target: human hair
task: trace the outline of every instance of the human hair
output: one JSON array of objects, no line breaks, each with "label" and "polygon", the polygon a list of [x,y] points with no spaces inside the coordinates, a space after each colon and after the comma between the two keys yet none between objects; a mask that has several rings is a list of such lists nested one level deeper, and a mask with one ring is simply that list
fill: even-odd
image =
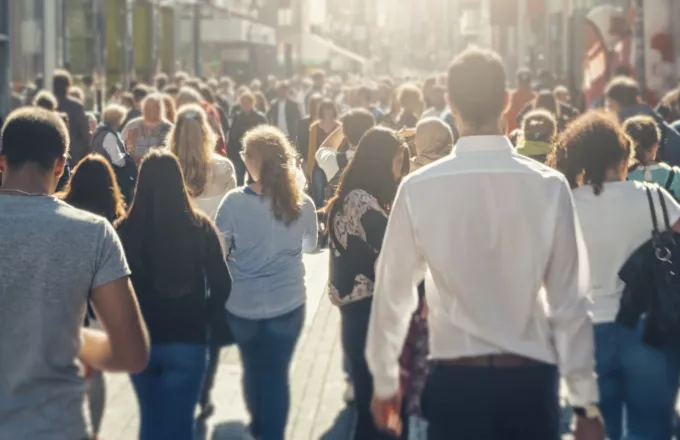
[{"label": "human hair", "polygon": [[338,112],[337,108],[335,104],[332,100],[328,99],[322,99],[318,105],[317,119],[322,121],[323,116],[326,111],[331,111],[333,115],[333,119],[338,119]]},{"label": "human hair", "polygon": [[189,80],[189,74],[183,71],[179,71],[175,73],[174,77],[174,81],[178,87],[182,87],[183,86],[185,82]]},{"label": "human hair", "polygon": [[457,112],[462,121],[476,129],[499,120],[505,109],[506,87],[506,76],[503,62],[497,53],[487,50],[472,48],[465,51],[454,59],[449,67],[447,88],[450,102]]},{"label": "human hair", "polygon": [[[398,100],[400,105],[404,111],[413,114],[418,114],[422,110],[423,96],[419,88],[413,84],[406,83],[400,87]],[[436,86],[432,86],[433,90]]]},{"label": "human hair", "polygon": [[57,160],[67,156],[69,143],[69,134],[65,123],[58,113],[37,107],[25,107],[16,110],[9,114],[3,126],[1,135],[2,143],[0,153],[4,157],[8,167],[14,169],[19,168],[26,164],[31,163],[37,164],[44,171],[52,170]]},{"label": "human hair", "polygon": [[[163,95],[157,92],[147,95],[141,103],[141,107],[142,113],[144,120],[151,122],[159,122],[163,120],[165,116],[165,108]],[[153,106],[152,108],[148,106]]]},{"label": "human hair", "polygon": [[365,85],[358,87],[356,91],[356,95],[357,99],[370,103],[372,100],[372,91],[370,87],[366,85]]},{"label": "human hair", "polygon": [[215,98],[214,94],[209,86],[205,85],[201,85],[199,92],[202,98],[202,99],[211,104],[215,104]]},{"label": "human hair", "polygon": [[140,102],[146,98],[149,93],[149,89],[144,85],[143,84],[139,84],[134,87],[131,92],[134,100],[136,102]]},{"label": "human hair", "polygon": [[200,94],[195,90],[191,88],[185,86],[180,89],[175,101],[178,110],[184,105],[191,104],[200,104],[201,100]]},{"label": "human hair", "polygon": [[591,111],[574,120],[559,137],[557,142],[556,163],[557,168],[564,173],[572,188],[587,184],[592,185],[595,196],[601,194],[604,188],[604,182],[607,171],[618,166],[624,161],[628,160],[631,154],[632,142],[613,115],[600,111]]},{"label": "human hair", "polygon": [[170,97],[175,97],[179,92],[179,87],[173,84],[170,84],[165,87],[164,87],[162,91],[166,94],[172,96]]},{"label": "human hair", "polygon": [[69,204],[77,208],[102,216],[112,223],[125,215],[125,206],[124,199],[120,190],[113,170],[110,164],[103,156],[96,154],[90,154],[81,160],[72,172],[70,180],[60,198]]},{"label": "human hair", "polygon": [[133,267],[143,267],[155,290],[160,294],[175,297],[187,295],[193,287],[195,276],[205,257],[206,235],[204,231],[213,226],[210,220],[193,206],[186,188],[182,171],[178,160],[170,151],[157,149],[147,154],[141,162],[134,199],[126,215],[117,222],[116,226],[124,246],[126,257]]},{"label": "human hair", "polygon": [[521,129],[517,128],[511,132],[509,133],[508,138],[512,145],[516,148],[518,147],[519,140],[520,140],[522,136],[522,132]]},{"label": "human hair", "polygon": [[176,111],[175,102],[174,98],[170,95],[166,93],[162,93],[163,100],[165,113],[165,119],[171,122],[174,122],[176,118]]},{"label": "human hair", "polygon": [[516,76],[518,85],[523,86],[530,86],[532,81],[532,75],[531,71],[527,68],[522,68],[517,71],[517,72]]},{"label": "human hair", "polygon": [[239,103],[243,100],[251,101],[250,102],[254,107],[256,103],[256,98],[254,92],[247,88],[245,88],[238,96]]},{"label": "human hair", "polygon": [[522,136],[525,141],[534,141],[552,143],[554,140],[557,133],[557,122],[555,116],[545,109],[536,109],[538,110],[533,110],[526,114],[522,122]]},{"label": "human hair", "polygon": [[155,76],[154,81],[155,87],[160,91],[162,91],[166,86],[168,82],[168,76],[164,73],[159,73]]},{"label": "human hair", "polygon": [[81,103],[84,103],[85,98],[85,94],[83,90],[80,87],[76,86],[71,86],[68,92],[68,96],[69,96],[75,99]]},{"label": "human hair", "polygon": [[612,79],[608,84],[605,90],[605,94],[606,98],[617,103],[620,106],[624,108],[637,104],[640,95],[638,82],[632,78],[624,76],[619,76]]},{"label": "human hair", "polygon": [[351,146],[357,146],[362,138],[368,130],[374,127],[376,123],[374,116],[368,111],[364,109],[356,108],[358,109],[353,109],[343,116],[341,120],[346,139]]},{"label": "human hair", "polygon": [[533,102],[532,109],[542,109],[546,110],[557,117],[559,117],[561,112],[560,109],[560,105],[553,92],[553,91],[547,89],[543,89],[537,95]]},{"label": "human hair", "polygon": [[108,92],[108,96],[112,96],[122,91],[122,88],[120,84],[116,83],[115,83],[110,86],[109,87]]},{"label": "human hair", "polygon": [[250,84],[250,89],[254,92],[260,91],[262,86],[262,82],[258,79],[256,78],[252,80]]},{"label": "human hair", "polygon": [[639,115],[627,119],[622,128],[635,144],[635,158],[638,165],[647,165],[645,158],[645,153],[658,146],[661,139],[661,132],[656,122],[653,117],[645,115]]},{"label": "human hair", "polygon": [[192,79],[188,79],[185,83],[184,86],[188,87],[200,93],[201,82],[200,79],[196,78],[190,78]]},{"label": "human hair", "polygon": [[130,108],[134,107],[134,99],[133,95],[129,92],[124,92],[121,97],[121,104],[125,106]]},{"label": "human hair", "polygon": [[419,121],[416,127],[414,143],[417,154],[422,154],[430,152],[437,152],[446,151],[446,154],[450,153],[452,149],[454,141],[452,132],[449,126],[440,118],[434,117],[430,117]]},{"label": "human hair", "polygon": [[394,130],[384,127],[374,127],[367,131],[360,141],[353,158],[346,167],[341,176],[336,193],[326,206],[325,210],[329,214],[329,222],[336,206],[341,206],[346,196],[354,190],[362,190],[373,196],[384,209],[389,210],[396,194],[399,182],[395,178],[393,171],[393,159],[401,152],[404,156],[404,166],[409,168],[410,164],[408,149],[401,138]]},{"label": "human hair", "polygon": [[255,106],[257,110],[265,114],[268,112],[269,106],[265,96],[264,95],[261,91],[258,91],[254,93],[255,99]]},{"label": "human hair", "polygon": [[301,212],[302,196],[296,182],[294,164],[295,153],[286,136],[281,130],[273,126],[262,125],[249,130],[243,138],[244,151],[247,157],[251,158],[259,164],[260,170],[259,182],[262,187],[262,194],[271,198],[271,206],[274,217],[287,226],[297,220]]},{"label": "human hair", "polygon": [[54,94],[59,97],[66,96],[73,82],[71,74],[66,70],[58,69],[54,72],[52,85]]},{"label": "human hair", "polygon": [[199,105],[191,104],[180,108],[176,121],[168,136],[168,148],[178,159],[182,167],[187,189],[192,198],[199,197],[203,192],[207,183],[210,170],[211,154],[215,141],[215,135],[210,127],[206,113]]},{"label": "human hair", "polygon": [[319,111],[321,103],[324,99],[320,93],[312,93],[308,99],[307,106],[309,116],[312,121],[314,121],[318,119],[320,115]]},{"label": "human hair", "polygon": [[56,98],[50,91],[44,90],[40,90],[35,96],[32,102],[33,106],[40,107],[50,111],[56,111],[58,108],[58,103]]},{"label": "human hair", "polygon": [[326,75],[324,71],[322,70],[317,70],[313,72],[311,76],[314,81],[325,81]]},{"label": "human hair", "polygon": [[110,104],[103,110],[102,115],[102,123],[107,126],[115,130],[119,129],[126,116],[126,110],[123,106],[115,104]]}]

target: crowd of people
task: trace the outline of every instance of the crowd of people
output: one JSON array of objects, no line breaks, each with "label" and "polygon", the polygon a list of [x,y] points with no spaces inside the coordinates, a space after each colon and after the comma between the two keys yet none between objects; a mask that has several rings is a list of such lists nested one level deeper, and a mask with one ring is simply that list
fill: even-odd
[{"label": "crowd of people", "polygon": [[196,417],[209,418],[218,403],[211,398],[221,347],[236,345],[243,368],[243,390],[253,440],[283,440],[290,404],[289,369],[307,312],[303,255],[328,246],[328,298],[340,311],[347,401],[356,407],[355,440],[406,438],[500,440],[517,439],[556,440],[561,436],[560,378],[565,380],[576,440],[671,440],[680,375],[680,355],[674,332],[680,319],[674,273],[675,234],[680,232],[680,142],[672,99],[663,101],[658,112],[643,102],[633,77],[613,77],[605,93],[603,109],[575,109],[565,87],[537,88],[529,70],[517,73],[517,88],[508,93],[504,64],[494,52],[470,48],[452,61],[447,73],[423,79],[382,77],[356,83],[318,71],[307,77],[236,85],[229,79],[194,78],[185,73],[156,76],[152,84],[132,83],[129,93],[113,85],[104,104],[76,85],[67,71],[56,71],[51,93],[37,85],[14,97],[17,108],[6,117],[0,139],[0,437],[37,440],[98,438],[107,399],[103,371],[128,372],[140,407],[140,440],[192,439]]}]

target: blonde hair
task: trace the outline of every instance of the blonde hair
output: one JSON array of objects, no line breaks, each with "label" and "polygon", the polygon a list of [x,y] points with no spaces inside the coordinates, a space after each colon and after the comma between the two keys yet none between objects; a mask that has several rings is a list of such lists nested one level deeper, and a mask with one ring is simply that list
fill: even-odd
[{"label": "blonde hair", "polygon": [[295,178],[294,159],[295,155],[294,150],[285,134],[277,127],[266,125],[261,125],[249,131],[243,139],[244,150],[246,155],[259,163],[260,169],[260,175],[259,182],[262,187],[262,194],[271,198],[272,211],[276,219],[283,222],[287,226],[297,220],[301,212],[302,197]]},{"label": "blonde hair", "polygon": [[190,104],[200,104],[202,99],[199,93],[195,90],[189,87],[184,86],[180,89],[178,94],[175,100],[176,106],[179,109],[184,106]]},{"label": "blonde hair", "polygon": [[152,122],[158,122],[162,121],[165,117],[165,106],[163,96],[161,93],[152,93],[147,96],[142,100],[140,108],[142,109],[142,113],[145,120],[147,119],[147,105],[151,104],[156,106],[157,115],[157,119]]},{"label": "blonde hair", "polygon": [[175,101],[173,97],[166,93],[162,93],[165,109],[165,118],[169,121],[174,123],[176,118],[176,114]]},{"label": "blonde hair", "polygon": [[176,122],[168,136],[168,149],[178,158],[184,173],[185,183],[191,197],[199,197],[203,192],[207,183],[211,162],[212,149],[215,142],[214,135],[209,125],[206,113],[199,105],[189,104],[181,107],[177,113]]},{"label": "blonde hair", "polygon": [[68,92],[68,96],[69,96],[77,100],[81,103],[84,103],[85,98],[85,94],[83,90],[80,87],[76,86],[71,86]]},{"label": "blonde hair", "polygon": [[454,138],[451,130],[447,124],[439,118],[433,117],[421,120],[417,125],[414,139],[414,143],[416,154],[411,160],[411,172],[420,168],[446,156],[451,153],[453,146]]},{"label": "blonde hair", "polygon": [[102,122],[106,125],[114,129],[118,129],[122,123],[128,111],[123,106],[115,104],[111,104],[104,109],[102,113]]}]

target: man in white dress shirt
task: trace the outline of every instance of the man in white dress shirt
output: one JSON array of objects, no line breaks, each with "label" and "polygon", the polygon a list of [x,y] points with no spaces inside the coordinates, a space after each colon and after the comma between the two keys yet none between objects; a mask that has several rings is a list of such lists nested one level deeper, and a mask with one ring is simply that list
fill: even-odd
[{"label": "man in white dress shirt", "polygon": [[429,314],[431,367],[422,399],[429,440],[559,440],[559,375],[566,380],[570,401],[577,413],[576,440],[603,439],[594,366],[593,331],[587,312],[588,266],[568,183],[560,173],[516,153],[502,131],[502,115],[506,105],[505,70],[497,54],[472,48],[459,56],[450,64],[448,82],[449,104],[462,134],[451,157],[416,172],[404,181],[393,204],[381,254],[376,266],[376,282],[365,356],[374,378],[373,414],[378,425],[393,432],[401,431],[399,369],[398,361],[418,298],[415,287],[424,277]]}]

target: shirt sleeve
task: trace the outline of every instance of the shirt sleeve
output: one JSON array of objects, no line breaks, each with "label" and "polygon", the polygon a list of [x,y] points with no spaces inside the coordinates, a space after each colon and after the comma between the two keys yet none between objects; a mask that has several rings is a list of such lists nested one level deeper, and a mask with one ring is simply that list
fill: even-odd
[{"label": "shirt sleeve", "polygon": [[117,234],[113,228],[109,223],[102,220],[103,224],[103,229],[99,243],[98,252],[92,284],[93,289],[130,275],[131,273],[127,262],[122,244]]},{"label": "shirt sleeve", "polygon": [[109,156],[113,165],[120,167],[125,166],[125,157],[118,147],[118,142],[115,135],[111,133],[107,133],[103,141],[103,147]]},{"label": "shirt sleeve", "polygon": [[232,249],[232,242],[233,230],[229,216],[230,207],[228,207],[229,203],[229,194],[221,202],[216,215],[215,222],[217,228],[220,234],[222,243],[222,248],[227,259],[228,259]]},{"label": "shirt sleeve", "polygon": [[423,278],[426,270],[426,264],[418,248],[410,211],[407,193],[408,181],[398,191],[388,222],[381,252],[376,264],[376,277],[371,314],[367,336],[366,359],[374,380],[374,393],[381,398],[393,397],[399,389],[400,368],[398,363],[407,334],[412,314],[416,310],[418,302],[417,286]]},{"label": "shirt sleeve", "polygon": [[305,196],[305,200],[302,212],[302,220],[305,226],[305,230],[303,238],[303,244],[302,249],[304,253],[310,253],[316,250],[318,242],[318,220],[314,203],[308,196]]},{"label": "shirt sleeve", "polygon": [[210,290],[210,294],[207,301],[207,309],[210,314],[215,314],[223,311],[231,291],[232,280],[228,269],[223,248],[217,233],[214,228],[210,225],[208,229],[206,252],[205,272]]},{"label": "shirt sleeve", "polygon": [[329,147],[321,147],[316,153],[315,158],[317,163],[326,175],[327,180],[331,180],[339,171],[337,159],[338,152],[334,150]]},{"label": "shirt sleeve", "polygon": [[588,314],[589,269],[585,244],[577,218],[572,197],[567,182],[563,180],[557,199],[555,224],[550,256],[544,277],[544,283],[550,310],[550,319],[559,370],[567,385],[570,403],[574,406],[583,406],[599,402],[599,396],[595,373],[593,325]]}]

